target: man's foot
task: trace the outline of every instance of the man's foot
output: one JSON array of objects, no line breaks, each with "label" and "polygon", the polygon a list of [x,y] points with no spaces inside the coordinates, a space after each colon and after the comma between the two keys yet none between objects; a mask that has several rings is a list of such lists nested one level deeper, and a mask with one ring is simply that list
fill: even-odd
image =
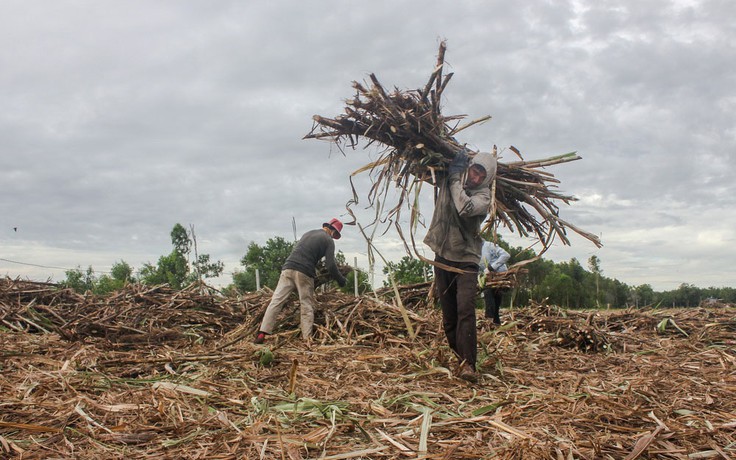
[{"label": "man's foot", "polygon": [[268,335],[265,332],[259,331],[255,338],[253,343],[256,344],[263,344],[265,340],[266,335]]},{"label": "man's foot", "polygon": [[474,383],[478,382],[478,374],[474,367],[468,363],[464,363],[461,367],[459,374],[459,377],[464,380]]}]

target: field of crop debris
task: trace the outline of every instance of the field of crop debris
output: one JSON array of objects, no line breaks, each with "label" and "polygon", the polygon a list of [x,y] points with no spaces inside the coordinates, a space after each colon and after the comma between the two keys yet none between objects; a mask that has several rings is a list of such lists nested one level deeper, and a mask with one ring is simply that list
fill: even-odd
[{"label": "field of crop debris", "polygon": [[332,291],[318,294],[317,331],[311,344],[302,342],[298,328],[296,300],[286,310],[280,330],[263,345],[252,345],[252,336],[271,293],[266,290],[234,297],[224,296],[202,285],[181,290],[135,285],[105,297],[84,296],[51,284],[5,279],[0,284],[0,457],[23,459],[310,459],[479,458],[532,459],[736,458],[736,309],[731,305],[718,308],[571,311],[544,304],[503,311],[504,326],[478,323],[481,381],[474,385],[454,377],[456,361],[445,342],[438,309],[427,303],[429,286],[401,287],[401,303],[380,295],[355,297]]}]

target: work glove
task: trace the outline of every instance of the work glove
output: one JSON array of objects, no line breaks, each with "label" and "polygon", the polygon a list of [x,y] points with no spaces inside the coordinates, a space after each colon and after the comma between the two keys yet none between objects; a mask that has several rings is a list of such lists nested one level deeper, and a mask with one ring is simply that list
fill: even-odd
[{"label": "work glove", "polygon": [[448,170],[449,175],[457,174],[462,173],[467,169],[469,162],[467,154],[465,151],[461,150],[455,156],[452,160],[449,165]]}]

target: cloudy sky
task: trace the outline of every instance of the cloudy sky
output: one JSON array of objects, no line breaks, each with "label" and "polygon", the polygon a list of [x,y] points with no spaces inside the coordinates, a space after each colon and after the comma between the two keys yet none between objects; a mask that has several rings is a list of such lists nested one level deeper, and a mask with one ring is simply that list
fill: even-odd
[{"label": "cloudy sky", "polygon": [[[456,73],[445,92],[443,114],[492,115],[491,121],[464,131],[459,139],[480,150],[514,145],[530,160],[577,150],[583,160],[550,168],[564,191],[580,200],[561,209],[561,217],[601,237],[603,249],[574,234],[571,246],[556,246],[546,255],[556,261],[599,256],[604,274],[633,286],[649,283],[657,290],[675,289],[683,282],[701,286],[736,286],[736,68],[736,1],[544,1],[512,2],[492,0],[338,2],[321,0],[259,2],[2,0],[0,8],[0,276],[59,281],[64,279],[64,269],[91,266],[100,274],[122,259],[137,269],[171,251],[170,232],[176,222],[195,229],[199,251],[225,262],[225,276],[217,283],[228,284],[250,242],[262,244],[274,236],[294,239],[293,221],[299,235],[334,216],[346,219],[345,203],[352,197],[348,175],[376,155],[373,149],[341,152],[328,142],[302,139],[312,128],[312,115],[337,116],[353,93],[350,83],[374,73],[385,86],[412,90],[424,85],[433,69],[440,40],[447,40],[446,70]],[[353,227],[347,227],[337,247],[367,268],[366,243]],[[390,231],[375,241],[386,257],[397,261],[402,255],[396,235]],[[502,232],[515,246],[532,244]],[[370,182],[365,179],[357,184],[364,197]],[[506,149],[500,161],[515,160]]]}]

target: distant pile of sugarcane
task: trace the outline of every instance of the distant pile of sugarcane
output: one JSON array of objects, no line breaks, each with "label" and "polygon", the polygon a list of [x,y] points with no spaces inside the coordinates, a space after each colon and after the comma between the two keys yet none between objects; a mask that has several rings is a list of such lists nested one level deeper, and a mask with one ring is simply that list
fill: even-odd
[{"label": "distant pile of sugarcane", "polygon": [[[417,192],[424,181],[434,183],[435,174],[444,170],[457,152],[466,151],[471,156],[476,154],[455,138],[457,133],[473,125],[491,119],[487,116],[460,125],[465,115],[443,116],[440,110],[442,95],[453,74],[443,75],[446,44],[442,42],[439,49],[437,64],[426,85],[418,90],[402,91],[397,88],[390,92],[383,87],[374,74],[370,74],[370,84],[353,83],[357,95],[347,100],[344,114],[331,118],[315,115],[313,129],[304,138],[331,140],[341,149],[347,146],[355,149],[362,137],[367,139],[366,147],[376,142],[386,147],[377,159],[352,174],[369,171],[373,179],[373,185],[368,196],[369,203],[388,210],[385,216],[377,214],[375,223],[379,220],[395,224],[400,236],[399,214],[405,202],[411,210],[411,228],[416,222],[417,213],[410,192]],[[558,201],[568,204],[577,199],[552,190],[559,181],[544,167],[581,159],[575,152],[535,161],[524,161],[516,148],[509,147],[521,160],[510,163],[498,163],[497,176],[491,184],[493,199],[483,231],[489,231],[499,223],[524,236],[537,236],[545,250],[557,236],[565,244],[570,244],[565,229],[571,229],[600,247],[601,243],[595,235],[583,231],[559,217]],[[384,199],[391,183],[395,183],[403,191],[396,206],[388,206]],[[355,192],[353,202],[358,202]]]},{"label": "distant pile of sugarcane", "polygon": [[528,272],[528,270],[518,265],[510,267],[508,270],[500,272],[493,272],[491,276],[485,279],[485,286],[497,289],[513,289],[519,285],[519,278],[525,276]]}]

